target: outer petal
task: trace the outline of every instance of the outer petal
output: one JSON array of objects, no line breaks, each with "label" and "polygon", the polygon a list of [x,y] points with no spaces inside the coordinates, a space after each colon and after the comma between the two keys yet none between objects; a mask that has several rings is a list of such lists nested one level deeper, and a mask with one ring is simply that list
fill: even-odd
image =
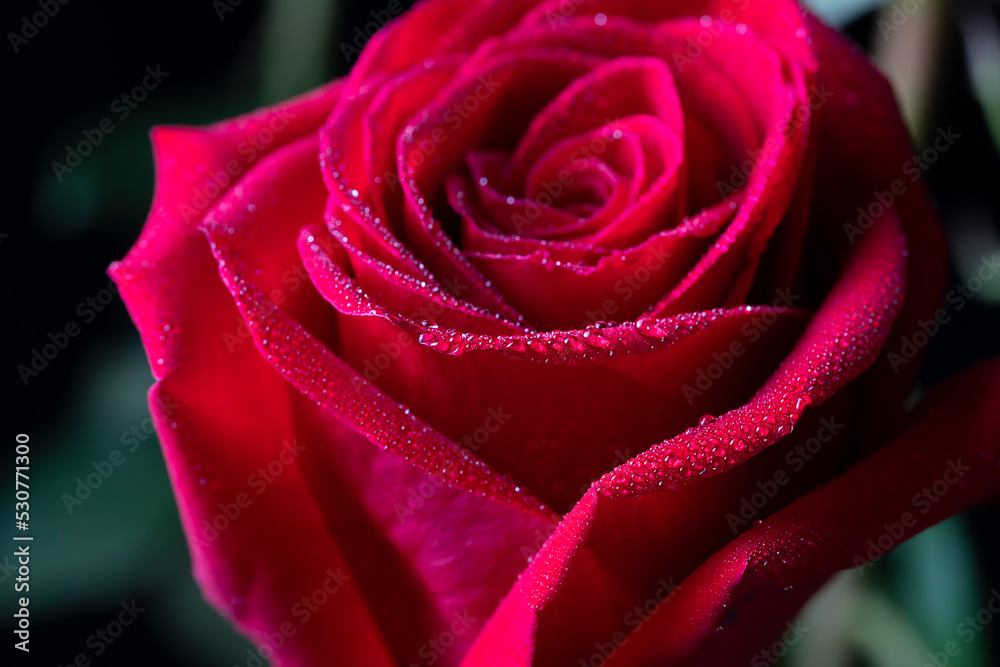
[{"label": "outer petal", "polygon": [[867,61],[865,55],[845,38],[810,16],[809,30],[818,62],[817,84],[829,91],[839,91],[817,112],[815,130],[819,145],[813,218],[806,241],[809,280],[815,285],[827,279],[831,258],[839,254],[838,250],[855,246],[869,232],[859,229],[859,206],[871,211],[875,193],[889,190],[895,180],[901,180],[906,190],[894,205],[904,228],[910,253],[906,277],[908,298],[882,353],[868,375],[869,410],[866,427],[871,446],[876,446],[894,437],[906,397],[916,377],[920,356],[894,368],[888,353],[899,353],[902,339],[919,330],[918,322],[932,317],[944,297],[947,266],[947,243],[922,178],[914,181],[911,173],[903,173],[903,165],[912,158],[914,150],[905,129],[889,83]]},{"label": "outer petal", "polygon": [[919,417],[902,436],[821,489],[801,499],[750,530],[719,552],[685,580],[677,593],[621,653],[621,665],[667,665],[676,663],[703,646],[705,650],[692,664],[739,664],[770,644],[770,638],[741,631],[751,643],[734,643],[729,627],[754,623],[746,604],[748,587],[772,599],[801,597],[796,590],[777,594],[790,588],[809,590],[830,573],[853,566],[861,568],[926,528],[1000,491],[1000,358],[971,369],[936,390],[914,411]]},{"label": "outer petal", "polygon": [[[326,656],[328,637],[337,636],[344,654],[373,665],[392,665],[378,628],[374,624],[356,585],[345,570],[343,553],[324,528],[318,509],[306,490],[300,469],[294,463],[244,511],[243,521],[234,520],[216,536],[202,532],[222,511],[218,505],[236,504],[251,493],[249,477],[287,452],[294,440],[282,383],[249,346],[227,351],[223,336],[234,328],[237,313],[220,281],[203,236],[194,225],[237,175],[250,168],[263,154],[316,129],[335,101],[340,89],[337,84],[282,106],[202,130],[162,129],[154,134],[159,182],[151,214],[140,240],[125,259],[110,270],[141,332],[157,382],[149,399],[192,550],[195,574],[210,601],[260,644],[272,645],[266,634],[286,624],[295,631],[284,642],[277,659],[281,665],[312,664]],[[338,589],[321,615],[299,629],[291,612],[295,602],[327,584]],[[271,129],[272,142],[247,161],[238,148],[282,115],[289,120],[283,133]],[[288,567],[288,553],[301,553],[294,567]],[[267,540],[251,528],[268,525]],[[247,414],[266,415],[267,420],[246,421]],[[253,532],[253,550],[241,547]]]},{"label": "outer petal", "polygon": [[157,171],[156,192],[150,213],[139,239],[124,259],[111,267],[110,272],[121,288],[124,300],[141,332],[155,378],[160,379],[188,358],[193,364],[205,360],[199,346],[189,346],[187,340],[179,338],[178,321],[186,316],[184,310],[177,307],[186,302],[187,282],[171,279],[176,275],[184,275],[205,251],[191,249],[188,243],[203,243],[197,225],[208,210],[239,178],[270,152],[307,134],[313,133],[329,113],[339,96],[342,84],[338,82],[282,104],[204,128],[160,127],[152,132]]}]

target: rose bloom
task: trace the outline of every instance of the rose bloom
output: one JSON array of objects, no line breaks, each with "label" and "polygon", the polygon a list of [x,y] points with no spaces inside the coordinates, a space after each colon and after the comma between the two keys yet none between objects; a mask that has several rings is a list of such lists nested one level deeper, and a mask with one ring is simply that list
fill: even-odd
[{"label": "rose bloom", "polygon": [[247,662],[299,665],[421,666],[724,665],[762,659],[803,604],[835,570],[861,569],[921,530],[995,493],[1000,485],[1000,363],[972,368],[904,413],[921,352],[945,319],[945,245],[888,85],[856,49],[793,2],[782,0],[559,0],[426,0],[393,21],[367,44],[347,77],[283,104],[205,128],[165,127],[153,131],[158,184],[151,212],[135,248],[110,270],[143,337],[156,381],[149,397],[199,582],[207,598],[258,646]]}]

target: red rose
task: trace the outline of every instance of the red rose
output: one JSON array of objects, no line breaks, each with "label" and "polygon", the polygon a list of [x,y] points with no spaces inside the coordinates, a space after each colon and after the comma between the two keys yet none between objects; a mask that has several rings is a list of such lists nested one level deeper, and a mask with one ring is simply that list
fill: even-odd
[{"label": "red rose", "polygon": [[418,5],[373,38],[347,78],[283,105],[203,129],[161,128],[153,132],[159,183],[147,225],[132,252],[111,271],[141,332],[157,379],[150,399],[202,588],[213,603],[281,665],[719,665],[754,659],[831,571],[864,566],[916,532],[996,491],[1000,409],[996,363],[969,372],[904,416],[901,410],[944,289],[943,241],[922,184],[904,172],[911,151],[888,87],[858,52],[791,1],[483,2],[432,0]]}]

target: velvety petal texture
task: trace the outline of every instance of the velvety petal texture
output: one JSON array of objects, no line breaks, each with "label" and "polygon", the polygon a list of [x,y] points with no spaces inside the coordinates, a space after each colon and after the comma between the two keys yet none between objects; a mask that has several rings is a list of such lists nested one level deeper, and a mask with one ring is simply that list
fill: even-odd
[{"label": "velvety petal texture", "polygon": [[[894,369],[887,352],[938,308],[946,269],[941,231],[920,182],[858,227],[850,225],[893,180],[912,150],[887,83],[855,49],[791,0],[615,0],[423,0],[373,37],[348,76],[301,98],[207,128],[158,128],[152,133],[158,185],[147,225],[130,253],[110,269],[144,341],[156,382],[149,399],[202,591],[275,665],[500,666],[735,664],[755,655],[833,571],[866,565],[868,543],[900,540],[999,491],[1000,410],[997,361],[969,370],[906,412],[917,363]],[[783,465],[803,461],[750,522],[733,512]],[[942,479],[948,496],[927,510],[913,498]]]}]

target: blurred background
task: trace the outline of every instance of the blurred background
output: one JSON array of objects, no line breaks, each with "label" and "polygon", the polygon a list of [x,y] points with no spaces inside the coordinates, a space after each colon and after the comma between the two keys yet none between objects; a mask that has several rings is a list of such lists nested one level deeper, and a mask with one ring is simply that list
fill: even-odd
[{"label": "blurred background", "polygon": [[[357,39],[385,0],[212,0],[142,3],[120,0],[41,0],[58,11],[41,25],[31,24],[40,2],[15,0],[3,6],[7,159],[4,182],[9,191],[0,232],[0,263],[7,273],[0,283],[5,304],[3,425],[4,451],[10,453],[16,432],[30,433],[33,550],[31,592],[32,635],[30,663],[17,654],[18,664],[71,665],[81,653],[100,665],[248,665],[250,646],[206,605],[191,578],[189,560],[159,447],[152,430],[144,395],[153,381],[137,334],[103,270],[135,241],[151,200],[153,173],[147,131],[157,124],[204,124],[294,95],[348,71]],[[1000,9],[986,0],[812,0],[815,10],[867,49],[895,86],[918,148],[927,145],[941,128],[951,128],[962,136],[926,173],[951,239],[952,286],[972,277],[983,259],[1000,251]],[[983,608],[1000,587],[1000,535],[996,505],[971,511],[915,538],[859,576],[854,571],[838,576],[803,612],[810,631],[781,662],[812,667],[922,667],[951,640],[962,649],[946,663],[966,667],[1000,666],[1000,622],[985,625],[966,644],[960,623]],[[1000,354],[1000,281],[988,282],[931,342],[920,385],[927,388],[979,359]],[[24,375],[17,370],[72,321],[81,329],[39,373]],[[79,503],[78,482],[108,461],[113,450],[123,451],[124,461]],[[133,599],[141,610],[133,624],[109,643],[98,636]],[[13,557],[0,555],[3,617],[13,612]],[[67,150],[89,136],[102,138],[89,155],[74,158]],[[148,67],[159,74],[140,99],[120,97],[143,82]]]}]

